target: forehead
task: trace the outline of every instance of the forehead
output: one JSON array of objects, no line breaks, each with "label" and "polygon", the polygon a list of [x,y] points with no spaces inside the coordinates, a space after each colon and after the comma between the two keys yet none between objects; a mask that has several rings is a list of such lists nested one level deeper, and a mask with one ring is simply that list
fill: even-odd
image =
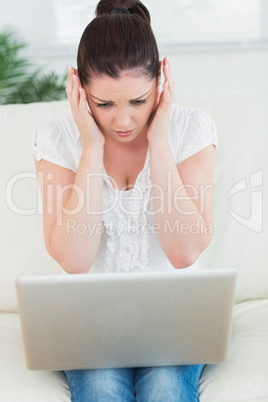
[{"label": "forehead", "polygon": [[122,73],[120,78],[116,79],[105,75],[105,76],[98,77],[93,79],[91,85],[87,87],[89,93],[100,98],[106,99],[111,98],[117,95],[126,96],[129,98],[134,98],[142,95],[151,90],[155,85],[156,79],[148,80],[148,77],[135,75],[128,72]]}]

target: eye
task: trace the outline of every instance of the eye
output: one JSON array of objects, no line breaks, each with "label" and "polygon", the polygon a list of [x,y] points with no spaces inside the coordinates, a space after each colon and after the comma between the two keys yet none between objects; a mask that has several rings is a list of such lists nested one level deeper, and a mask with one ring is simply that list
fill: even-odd
[{"label": "eye", "polygon": [[[146,98],[145,100],[135,100],[131,101],[131,104],[136,105],[138,106],[146,103],[147,102]],[[96,104],[97,107],[104,108],[108,108],[112,106],[114,104],[110,103],[104,103],[100,104]]]},{"label": "eye", "polygon": [[130,102],[134,105],[141,105],[146,103],[146,100],[137,100]]},{"label": "eye", "polygon": [[96,104],[97,107],[106,108],[108,108],[113,105],[110,103],[104,103],[102,104]]}]

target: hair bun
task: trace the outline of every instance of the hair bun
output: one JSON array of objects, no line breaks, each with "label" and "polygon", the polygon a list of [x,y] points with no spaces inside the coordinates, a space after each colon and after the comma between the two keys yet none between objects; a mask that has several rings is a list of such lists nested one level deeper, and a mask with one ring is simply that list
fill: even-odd
[{"label": "hair bun", "polygon": [[128,14],[132,13],[128,10],[129,9],[123,8],[118,7],[114,9],[110,12],[111,14],[116,13],[123,13]]},{"label": "hair bun", "polygon": [[[113,14],[124,14],[122,13],[137,15],[150,24],[151,22],[150,14],[148,10],[143,3],[139,0],[100,0],[96,7],[95,14],[97,18],[102,15]],[[122,10],[120,13],[120,9],[125,9],[129,11],[127,12]]]}]

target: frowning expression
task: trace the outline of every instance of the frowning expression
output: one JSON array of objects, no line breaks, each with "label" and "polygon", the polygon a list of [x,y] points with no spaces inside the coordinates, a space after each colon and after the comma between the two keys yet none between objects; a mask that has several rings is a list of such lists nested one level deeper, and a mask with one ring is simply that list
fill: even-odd
[{"label": "frowning expression", "polygon": [[155,105],[157,93],[156,79],[148,80],[148,78],[128,73],[123,73],[119,79],[115,79],[108,76],[104,76],[93,80],[90,86],[85,87],[89,107],[95,120],[105,137],[120,142],[128,142],[136,140],[141,140],[141,136],[146,138],[147,128],[147,123]]}]

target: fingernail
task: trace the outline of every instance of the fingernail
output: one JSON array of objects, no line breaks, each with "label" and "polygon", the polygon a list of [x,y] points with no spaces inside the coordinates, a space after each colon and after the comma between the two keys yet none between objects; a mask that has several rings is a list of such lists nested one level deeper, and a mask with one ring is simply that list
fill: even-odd
[{"label": "fingernail", "polygon": [[73,79],[77,78],[75,77],[77,76],[73,74]]}]

